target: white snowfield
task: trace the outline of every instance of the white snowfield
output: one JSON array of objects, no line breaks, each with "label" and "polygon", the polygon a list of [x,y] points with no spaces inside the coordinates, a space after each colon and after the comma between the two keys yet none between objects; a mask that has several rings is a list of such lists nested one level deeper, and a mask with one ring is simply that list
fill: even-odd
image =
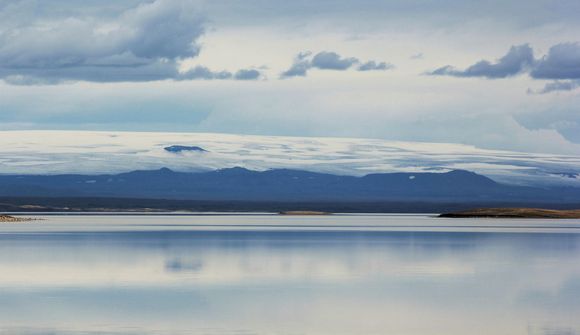
[{"label": "white snowfield", "polygon": [[[370,139],[348,138],[318,138],[240,135],[208,133],[105,132],[87,131],[0,131],[0,174],[102,174],[128,172],[135,170],[151,170],[166,167],[175,171],[192,172],[237,167],[263,171],[269,169],[286,168],[345,175],[361,176],[372,173],[409,172],[444,172],[454,169],[464,169],[485,175],[501,182],[524,184],[552,184],[580,186],[580,156],[537,154],[481,149],[469,145],[438,143],[404,142]],[[168,152],[164,148],[172,145],[199,146],[208,152]]]}]

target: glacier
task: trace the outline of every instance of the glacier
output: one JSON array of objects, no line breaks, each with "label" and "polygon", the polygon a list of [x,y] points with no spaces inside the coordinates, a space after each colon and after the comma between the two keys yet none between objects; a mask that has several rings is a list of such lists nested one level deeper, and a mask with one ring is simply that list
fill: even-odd
[{"label": "glacier", "polygon": [[[260,171],[283,168],[344,175],[360,176],[372,173],[413,172],[446,172],[458,169],[473,171],[503,183],[523,185],[552,185],[580,187],[580,156],[544,154],[484,149],[462,144],[410,142],[355,138],[262,136],[210,133],[125,132],[111,131],[31,131],[0,131],[0,174],[34,175],[119,173],[137,170],[152,170],[164,168],[182,172],[196,172],[238,167]],[[204,150],[171,152],[164,149],[173,146],[199,147]]]}]

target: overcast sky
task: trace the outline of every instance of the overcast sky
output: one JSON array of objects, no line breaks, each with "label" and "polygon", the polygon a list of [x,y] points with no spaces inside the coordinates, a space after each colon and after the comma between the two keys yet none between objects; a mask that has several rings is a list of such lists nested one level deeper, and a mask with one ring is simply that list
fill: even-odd
[{"label": "overcast sky", "polygon": [[580,154],[580,4],[578,0],[516,0],[510,1],[428,0],[338,0],[332,1],[240,0],[206,1],[172,0],[0,0],[0,129],[81,129],[159,131],[192,131],[301,136],[366,137],[399,140],[466,143],[488,148],[553,153]]}]

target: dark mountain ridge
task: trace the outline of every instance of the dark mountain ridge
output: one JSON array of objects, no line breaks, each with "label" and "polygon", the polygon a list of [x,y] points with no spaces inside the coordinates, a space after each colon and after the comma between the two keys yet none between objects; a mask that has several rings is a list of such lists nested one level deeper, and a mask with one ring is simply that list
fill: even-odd
[{"label": "dark mountain ridge", "polygon": [[507,185],[498,183],[487,177],[463,170],[456,170],[445,173],[388,173],[370,174],[362,177],[344,176],[296,170],[276,169],[260,172],[237,167],[207,172],[190,173],[173,171],[168,169],[134,171],[120,174],[90,175],[0,175],[0,196],[11,197],[101,197],[233,201],[426,201],[448,201],[455,202],[478,201],[526,201],[571,202],[580,201],[580,188],[542,188]]}]

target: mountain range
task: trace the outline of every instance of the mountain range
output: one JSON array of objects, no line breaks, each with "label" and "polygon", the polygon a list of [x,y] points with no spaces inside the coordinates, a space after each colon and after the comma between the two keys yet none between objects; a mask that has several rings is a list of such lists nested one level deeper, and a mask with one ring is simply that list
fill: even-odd
[{"label": "mountain range", "polygon": [[568,187],[554,187],[544,188],[503,184],[481,175],[463,170],[455,170],[443,173],[383,173],[360,176],[347,176],[286,169],[276,169],[264,171],[255,171],[238,167],[206,172],[176,172],[166,168],[155,170],[145,170],[116,174],[86,175],[75,174],[53,175],[0,175],[0,196],[7,197],[92,197],[227,201],[320,201],[329,202],[410,201],[484,202],[508,201],[513,202],[580,202],[580,188]]},{"label": "mountain range", "polygon": [[[347,203],[356,203],[356,210],[373,210],[386,205],[385,210],[432,209],[428,206],[417,207],[417,203],[481,204],[494,203],[548,204],[552,206],[580,203],[580,156],[528,153],[483,149],[461,144],[406,142],[371,139],[264,136],[205,133],[170,133],[71,131],[0,131],[0,197],[8,199],[2,203],[28,205],[25,199],[44,198],[41,202],[63,208],[70,204],[96,198],[104,206],[120,204],[127,208],[146,199],[178,201],[219,202],[208,207],[221,210],[262,208],[253,205],[233,206],[233,202],[324,203],[324,209],[343,210]],[[193,208],[190,203],[177,206],[166,203],[165,208]],[[341,204],[334,208],[327,207],[331,203]],[[83,202],[81,208],[94,208]],[[125,199],[120,202],[101,199]],[[263,208],[282,208],[276,205]],[[405,205],[392,207],[397,202]]]},{"label": "mountain range", "polygon": [[371,174],[396,173],[442,173],[458,170],[469,170],[503,184],[538,187],[580,187],[580,155],[561,155],[484,149],[462,144],[390,141],[379,139],[266,136],[211,133],[179,133],[92,131],[0,131],[0,175],[57,175],[70,174],[93,175],[126,173],[137,170],[158,170],[165,167],[177,172],[208,172],[237,167],[255,171],[284,170],[296,170],[344,176],[361,177]]}]

